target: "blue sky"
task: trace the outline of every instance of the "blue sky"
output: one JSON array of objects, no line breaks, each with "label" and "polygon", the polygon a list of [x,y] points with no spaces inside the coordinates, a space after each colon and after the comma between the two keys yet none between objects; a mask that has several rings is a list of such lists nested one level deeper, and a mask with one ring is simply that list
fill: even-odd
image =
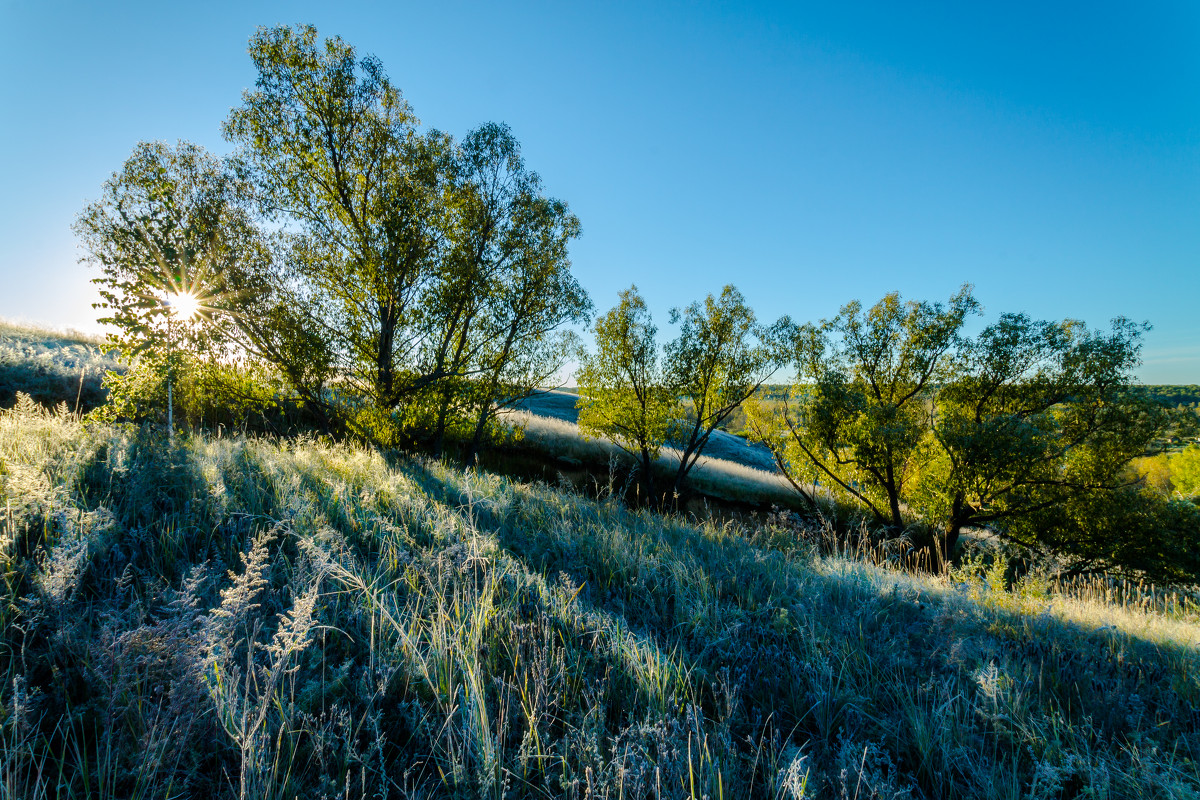
[{"label": "blue sky", "polygon": [[187,139],[226,153],[218,126],[256,76],[244,48],[256,26],[308,22],[380,58],[425,124],[459,136],[485,120],[509,122],[550,193],[569,202],[585,232],[571,250],[578,276],[602,311],[615,304],[617,291],[636,281],[665,334],[668,310],[735,283],[764,320],[828,318],[852,298],[870,304],[891,290],[913,299],[946,299],[965,281],[973,284],[990,320],[1002,311],[1024,311],[1038,318],[1077,318],[1099,327],[1118,315],[1151,322],[1140,377],[1149,383],[1200,383],[1200,4],[1190,2],[1102,3],[497,3],[69,3],[0,0],[0,150],[6,154],[0,198],[0,317],[94,330],[93,290],[68,226],[140,139]]}]

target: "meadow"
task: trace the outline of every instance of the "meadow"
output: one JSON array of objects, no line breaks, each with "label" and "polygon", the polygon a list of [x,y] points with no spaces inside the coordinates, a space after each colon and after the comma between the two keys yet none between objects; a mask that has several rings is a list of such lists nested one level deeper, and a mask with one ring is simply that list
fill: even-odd
[{"label": "meadow", "polygon": [[778,514],[755,525],[696,523],[549,486],[325,439],[181,436],[170,446],[157,429],[86,422],[23,398],[0,416],[0,478],[3,488],[0,797],[604,797],[613,798],[1196,797],[1200,792],[1200,611],[1195,594],[1099,579],[1058,586],[1035,570],[1010,585],[1002,557],[970,559],[949,576],[923,574],[890,567],[885,554],[821,547],[846,521]]}]

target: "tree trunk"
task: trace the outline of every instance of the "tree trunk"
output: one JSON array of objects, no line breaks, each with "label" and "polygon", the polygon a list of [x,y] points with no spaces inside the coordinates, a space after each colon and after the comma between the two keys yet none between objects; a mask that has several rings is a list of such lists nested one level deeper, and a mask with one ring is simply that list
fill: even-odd
[{"label": "tree trunk", "polygon": [[438,415],[434,435],[433,454],[435,458],[441,458],[444,449],[445,431],[450,402],[453,396],[453,387],[449,384],[450,378],[442,378],[445,383],[440,393],[442,397],[439,404]]},{"label": "tree trunk", "polygon": [[700,433],[701,426],[698,418],[689,437],[688,442],[682,450],[680,463],[674,481],[672,493],[676,502],[681,494],[684,483],[692,465],[689,461],[693,454],[703,446],[707,439],[707,434],[701,438]]},{"label": "tree trunk", "polygon": [[486,424],[491,412],[490,406],[486,404],[481,409],[477,421],[471,444],[467,453],[468,464],[474,462],[478,455],[482,446],[483,436],[486,429]]},{"label": "tree trunk", "polygon": [[947,528],[942,542],[940,555],[941,563],[940,565],[941,571],[946,571],[948,568],[955,549],[960,536],[962,526],[956,522],[952,522]]},{"label": "tree trunk", "polygon": [[640,482],[645,494],[644,503],[649,506],[655,503],[653,488],[653,478],[651,470],[651,458],[649,450],[644,448],[641,450],[642,460],[641,469],[642,473]]},{"label": "tree trunk", "polygon": [[381,405],[387,409],[395,405],[394,386],[394,367],[393,358],[396,321],[390,300],[389,303],[379,302],[380,324],[380,332],[377,347],[377,379],[376,394]]},{"label": "tree trunk", "polygon": [[886,482],[885,489],[887,493],[891,518],[891,525],[897,529],[901,529],[904,525],[900,507],[899,490],[896,485],[893,467],[889,460],[886,469]]},{"label": "tree trunk", "polygon": [[964,518],[965,504],[963,497],[956,496],[952,504],[951,515],[945,526],[944,537],[940,543],[935,543],[939,548],[938,556],[940,561],[939,569],[944,572],[948,569],[965,522],[969,515]]}]

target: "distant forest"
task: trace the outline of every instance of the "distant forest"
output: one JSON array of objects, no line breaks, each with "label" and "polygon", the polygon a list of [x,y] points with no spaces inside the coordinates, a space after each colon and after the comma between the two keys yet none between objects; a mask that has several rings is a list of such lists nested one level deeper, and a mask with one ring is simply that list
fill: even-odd
[{"label": "distant forest", "polygon": [[[1153,398],[1173,408],[1188,407],[1200,409],[1200,385],[1146,385],[1141,388]],[[789,386],[785,384],[764,384],[759,391],[763,399],[782,399],[786,397]]]},{"label": "distant forest", "polygon": [[1144,389],[1152,397],[1174,408],[1185,407],[1200,408],[1200,385],[1145,385]]}]

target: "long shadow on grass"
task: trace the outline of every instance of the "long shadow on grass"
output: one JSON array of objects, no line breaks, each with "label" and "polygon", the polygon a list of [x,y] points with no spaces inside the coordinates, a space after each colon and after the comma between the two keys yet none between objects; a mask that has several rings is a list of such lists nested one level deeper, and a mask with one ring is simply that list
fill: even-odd
[{"label": "long shadow on grass", "polygon": [[[1021,773],[1026,784],[1054,750],[1074,751],[1070,758],[1110,761],[1132,768],[1138,752],[1157,749],[1189,756],[1200,755],[1200,659],[1194,647],[1164,644],[1108,626],[1096,630],[1054,615],[1015,609],[998,593],[979,601],[898,576],[894,581],[866,566],[786,558],[721,529],[691,527],[676,520],[541,488],[495,482],[488,493],[473,485],[488,481],[419,464],[411,466],[432,497],[465,515],[522,563],[549,579],[563,573],[582,588],[579,599],[600,612],[618,616],[662,653],[679,655],[706,692],[706,713],[735,694],[744,731],[768,715],[820,754],[831,755],[847,740],[882,743],[927,795],[974,791],[1003,772]],[[1186,777],[1200,782],[1193,767]]]}]

